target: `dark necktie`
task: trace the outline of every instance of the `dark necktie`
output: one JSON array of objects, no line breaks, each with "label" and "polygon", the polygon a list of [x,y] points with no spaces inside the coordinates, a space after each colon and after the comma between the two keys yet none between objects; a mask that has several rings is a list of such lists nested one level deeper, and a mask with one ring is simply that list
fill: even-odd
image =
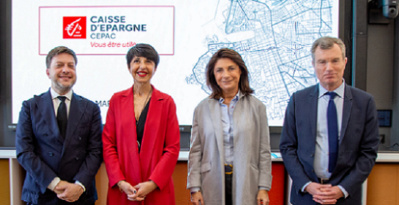
[{"label": "dark necktie", "polygon": [[329,165],[328,169],[330,173],[334,170],[336,164],[338,153],[338,127],[337,110],[334,101],[334,99],[337,94],[334,92],[325,93],[330,96],[330,97],[327,109],[327,116],[329,147]]},{"label": "dark necktie", "polygon": [[65,104],[66,97],[64,96],[58,96],[57,98],[61,101],[58,108],[57,113],[57,121],[59,129],[61,136],[65,139],[66,130],[67,126],[67,115],[66,102]]}]

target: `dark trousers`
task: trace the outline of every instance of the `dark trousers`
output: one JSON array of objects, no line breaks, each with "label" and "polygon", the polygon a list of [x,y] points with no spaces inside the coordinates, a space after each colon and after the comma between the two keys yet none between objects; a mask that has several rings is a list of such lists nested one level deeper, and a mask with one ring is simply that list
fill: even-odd
[{"label": "dark trousers", "polygon": [[[29,205],[36,205],[38,204],[28,203],[26,204]],[[68,204],[68,202],[61,202],[64,204]],[[94,203],[92,204],[86,204],[89,205],[94,205]],[[53,204],[56,205],[60,203],[55,203],[57,204]],[[74,203],[69,203],[72,204]]]},{"label": "dark trousers", "polygon": [[225,201],[226,201],[225,205],[232,205],[233,203],[232,188],[233,174],[225,174]]}]

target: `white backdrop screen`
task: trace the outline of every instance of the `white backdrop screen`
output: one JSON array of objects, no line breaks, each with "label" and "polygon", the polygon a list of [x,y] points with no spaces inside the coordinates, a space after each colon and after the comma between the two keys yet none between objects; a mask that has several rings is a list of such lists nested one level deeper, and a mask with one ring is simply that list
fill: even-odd
[{"label": "white backdrop screen", "polygon": [[205,67],[211,55],[219,49],[225,47],[233,48],[242,55],[250,72],[250,85],[255,91],[255,96],[266,104],[269,125],[281,127],[286,106],[291,94],[300,89],[315,84],[317,80],[311,65],[310,46],[315,39],[325,35],[338,36],[338,1],[332,0],[310,1],[306,0],[266,1],[194,0],[187,1],[181,0],[98,0],[94,1],[86,0],[44,0],[38,1],[12,0],[12,123],[17,123],[22,101],[49,90],[50,82],[46,74],[45,58],[47,53],[56,46],[64,45],[75,51],[78,57],[77,74],[77,82],[73,89],[76,93],[96,102],[100,106],[104,124],[110,98],[113,93],[132,87],[133,79],[128,71],[125,55],[130,47],[138,43],[148,43],[154,46],[161,56],[158,68],[151,82],[158,89],[172,96],[176,103],[178,119],[181,125],[191,125],[194,108],[203,99],[208,96],[210,92],[205,83]]}]

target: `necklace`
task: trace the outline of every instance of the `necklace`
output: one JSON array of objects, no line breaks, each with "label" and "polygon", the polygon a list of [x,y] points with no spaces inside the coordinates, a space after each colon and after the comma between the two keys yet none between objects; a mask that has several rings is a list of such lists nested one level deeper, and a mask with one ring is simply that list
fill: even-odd
[{"label": "necklace", "polygon": [[147,103],[148,103],[149,99],[149,97],[152,93],[152,87],[151,89],[147,95],[147,96],[143,104],[142,108],[140,112],[140,114],[136,119],[136,124],[138,124],[140,117],[142,113],[145,108]]},{"label": "necklace", "polygon": [[149,99],[149,97],[152,93],[152,87],[149,93],[148,93],[145,101],[143,105],[143,111]]}]

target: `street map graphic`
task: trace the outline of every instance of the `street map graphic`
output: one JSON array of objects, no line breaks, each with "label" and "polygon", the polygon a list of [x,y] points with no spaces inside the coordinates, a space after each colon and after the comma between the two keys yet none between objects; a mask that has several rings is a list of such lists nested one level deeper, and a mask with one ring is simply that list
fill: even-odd
[{"label": "street map graphic", "polygon": [[209,95],[210,91],[206,84],[205,73],[206,65],[211,57],[218,49],[226,47],[233,49],[240,53],[246,63],[250,73],[250,85],[255,91],[254,95],[266,105],[269,125],[282,125],[286,107],[291,95],[296,91],[317,83],[316,77],[311,62],[311,45],[315,39],[327,35],[336,36],[334,32],[335,24],[333,14],[334,0],[313,1],[302,0],[271,0],[259,1],[237,0],[223,6],[219,5],[215,15],[215,22],[219,22],[218,28],[223,31],[208,37],[205,41],[209,50],[201,55],[192,70],[192,74],[186,77],[187,84],[197,85]]}]

